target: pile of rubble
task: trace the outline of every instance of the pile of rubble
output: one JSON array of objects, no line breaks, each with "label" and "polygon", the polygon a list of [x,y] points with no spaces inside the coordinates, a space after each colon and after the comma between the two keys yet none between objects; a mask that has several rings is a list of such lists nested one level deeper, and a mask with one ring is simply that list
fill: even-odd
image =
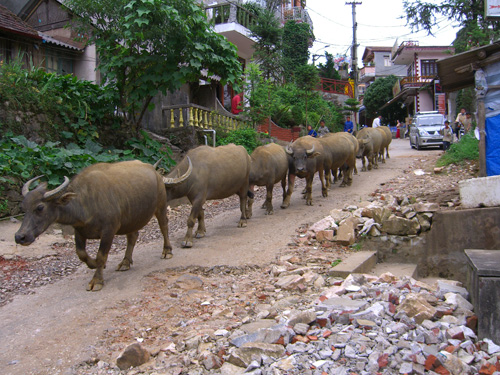
[{"label": "pile of rubble", "polygon": [[[100,361],[97,365],[105,374],[114,374],[133,366],[138,366],[127,374],[159,374],[168,369],[168,374],[206,374],[210,373],[233,374],[360,374],[493,374],[500,369],[500,346],[487,339],[478,341],[475,331],[477,318],[472,311],[473,307],[467,300],[468,292],[455,281],[438,281],[436,288],[411,278],[398,278],[387,272],[379,277],[361,274],[352,274],[344,280],[338,280],[328,287],[319,288],[320,292],[307,303],[298,303],[299,297],[290,295],[277,299],[274,304],[262,304],[252,316],[240,312],[241,323],[198,330],[193,326],[187,335],[148,352],[140,343],[135,343],[123,351],[116,361],[118,367]],[[302,273],[302,283],[287,283],[289,271],[283,271],[274,278],[274,291],[300,291],[299,284],[318,286],[319,275],[310,271],[298,270],[296,274]],[[202,284],[201,280],[194,276],[181,276],[177,283]],[[205,305],[218,303],[204,301]],[[225,310],[223,305],[217,305],[219,309]]]}]

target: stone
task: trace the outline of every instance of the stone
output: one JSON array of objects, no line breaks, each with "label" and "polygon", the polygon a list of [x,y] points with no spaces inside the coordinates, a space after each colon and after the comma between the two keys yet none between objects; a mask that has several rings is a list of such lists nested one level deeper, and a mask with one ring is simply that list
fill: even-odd
[{"label": "stone", "polygon": [[189,274],[182,274],[174,283],[175,285],[180,288],[186,290],[200,289],[203,285],[203,281],[197,276]]},{"label": "stone", "polygon": [[328,216],[315,223],[308,228],[309,231],[317,232],[326,230],[332,228],[336,229],[337,227],[335,220],[330,216]]},{"label": "stone", "polygon": [[298,323],[293,326],[293,329],[296,334],[303,335],[307,334],[307,333],[309,329],[309,325],[304,323]]},{"label": "stone", "polygon": [[432,319],[436,313],[436,309],[427,302],[422,296],[413,293],[409,293],[406,297],[402,303],[398,306],[397,311],[400,312],[405,312],[408,317],[413,317],[418,324],[422,323],[425,319]]},{"label": "stone", "polygon": [[316,319],[316,313],[313,311],[303,311],[301,312],[296,312],[291,315],[287,323],[288,326],[292,326],[292,327],[299,323],[309,324],[313,323]]},{"label": "stone", "polygon": [[417,213],[428,212],[435,212],[439,210],[439,204],[434,202],[424,202],[426,203],[420,202],[422,203],[416,203],[413,205],[414,209]]},{"label": "stone", "polygon": [[346,246],[351,245],[355,242],[356,238],[355,231],[355,226],[353,221],[349,220],[345,220],[339,227],[337,231],[336,240],[339,243]]},{"label": "stone", "polygon": [[334,231],[332,230],[322,230],[317,232],[316,233],[316,240],[320,242],[331,241],[333,241],[334,237]]},{"label": "stone", "polygon": [[234,365],[229,362],[225,362],[220,369],[220,371],[221,375],[244,375],[245,371],[245,369],[241,367]]},{"label": "stone", "polygon": [[210,371],[210,370],[214,369],[218,369],[222,366],[223,362],[221,358],[211,353],[208,353],[202,357],[201,361],[206,370]]},{"label": "stone", "polygon": [[285,354],[285,350],[282,345],[254,342],[256,343],[247,343],[243,344],[241,348],[236,348],[230,355],[228,359],[229,362],[237,366],[244,367],[246,368],[255,358],[260,358],[264,355],[270,357],[276,358],[277,359],[281,357]]},{"label": "stone", "polygon": [[317,309],[326,311],[329,310],[355,311],[359,310],[363,308],[367,305],[367,302],[362,300],[353,300],[349,298],[338,297],[334,297],[321,302],[317,307]]},{"label": "stone", "polygon": [[473,305],[463,297],[461,295],[451,292],[444,295],[445,299],[445,303],[449,304],[449,305],[453,306],[454,309],[459,309],[473,310]]},{"label": "stone", "polygon": [[345,211],[340,209],[335,209],[330,212],[330,217],[332,217],[333,221],[338,224],[339,223],[343,220],[348,218],[352,216],[352,215],[349,211]]},{"label": "stone", "polygon": [[452,292],[452,293],[456,293],[462,296],[463,298],[468,299],[469,297],[469,292],[464,288],[460,286],[452,284],[443,280],[439,280],[437,281],[438,291],[438,296],[439,298],[443,298],[446,294]]},{"label": "stone", "polygon": [[420,225],[419,225],[418,221],[411,220],[401,217],[395,215],[391,215],[390,217],[382,222],[382,229],[381,227],[382,232],[386,232],[387,234],[398,235],[404,235],[402,236],[411,235],[416,235],[420,229]]},{"label": "stone", "polygon": [[289,276],[284,276],[279,278],[277,282],[275,284],[276,287],[288,290],[296,289],[299,285],[305,282],[305,278],[299,275],[287,275]]},{"label": "stone", "polygon": [[136,367],[141,365],[149,361],[150,357],[150,353],[145,349],[138,343],[134,343],[125,348],[125,349],[120,355],[117,359],[116,363],[118,367],[122,370],[126,370],[132,367]]},{"label": "stone", "polygon": [[446,358],[444,361],[442,361],[444,367],[452,374],[458,374],[456,375],[464,374],[468,374],[470,373],[470,369],[468,365],[460,360],[458,357],[446,351],[441,351],[440,354],[441,355]]}]

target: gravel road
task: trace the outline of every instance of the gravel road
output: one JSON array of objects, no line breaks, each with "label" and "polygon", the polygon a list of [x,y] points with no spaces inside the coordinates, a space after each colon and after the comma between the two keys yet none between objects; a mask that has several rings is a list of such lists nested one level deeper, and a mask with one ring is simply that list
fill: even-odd
[{"label": "gravel road", "polygon": [[[441,154],[439,150],[417,151],[410,148],[407,140],[393,140],[390,151],[391,158],[377,170],[355,174],[352,186],[346,188],[332,187],[327,198],[322,198],[318,180],[313,187],[313,207],[306,206],[300,195],[304,180],[298,180],[290,207],[286,210],[279,209],[281,198],[276,187],[274,197],[275,215],[267,216],[259,209],[263,195],[261,191],[254,207],[254,214],[247,228],[236,228],[239,217],[238,201],[234,198],[206,203],[207,234],[205,238],[196,240],[192,249],[181,249],[180,245],[185,229],[185,222],[189,208],[184,204],[170,211],[170,232],[174,257],[168,260],[161,259],[162,241],[156,223],[151,223],[142,231],[134,253],[134,265],[128,272],[113,272],[123,256],[125,240],[121,238],[115,241],[104,275],[105,285],[101,292],[86,292],[85,288],[94,272],[79,264],[70,239],[57,232],[41,239],[30,248],[15,247],[12,233],[20,223],[5,223],[0,226],[0,266],[2,270],[2,294],[3,304],[0,309],[0,374],[63,374],[70,367],[89,358],[97,341],[112,328],[112,320],[125,312],[117,310],[115,306],[133,306],[144,292],[148,276],[154,272],[193,266],[208,267],[218,266],[237,267],[260,267],[271,264],[285,248],[300,226],[311,224],[323,218],[333,209],[364,200],[374,191],[400,175],[416,161]],[[96,242],[90,245],[95,250]],[[358,160],[358,171],[362,167]]]}]

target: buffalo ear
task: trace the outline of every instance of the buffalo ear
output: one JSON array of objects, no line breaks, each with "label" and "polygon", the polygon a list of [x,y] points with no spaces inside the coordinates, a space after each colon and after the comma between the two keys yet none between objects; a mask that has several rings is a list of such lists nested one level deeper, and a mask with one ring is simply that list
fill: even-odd
[{"label": "buffalo ear", "polygon": [[69,202],[77,196],[77,194],[73,193],[66,193],[59,197],[56,203],[63,206],[68,204]]}]

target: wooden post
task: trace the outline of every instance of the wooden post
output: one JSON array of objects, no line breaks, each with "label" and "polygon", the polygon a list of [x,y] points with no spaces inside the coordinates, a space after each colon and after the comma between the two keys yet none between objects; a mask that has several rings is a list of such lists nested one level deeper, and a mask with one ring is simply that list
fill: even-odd
[{"label": "wooden post", "polygon": [[480,138],[479,143],[479,177],[487,177],[486,166],[486,147],[485,116],[485,110],[484,97],[477,100],[478,121],[477,125],[479,129]]}]

